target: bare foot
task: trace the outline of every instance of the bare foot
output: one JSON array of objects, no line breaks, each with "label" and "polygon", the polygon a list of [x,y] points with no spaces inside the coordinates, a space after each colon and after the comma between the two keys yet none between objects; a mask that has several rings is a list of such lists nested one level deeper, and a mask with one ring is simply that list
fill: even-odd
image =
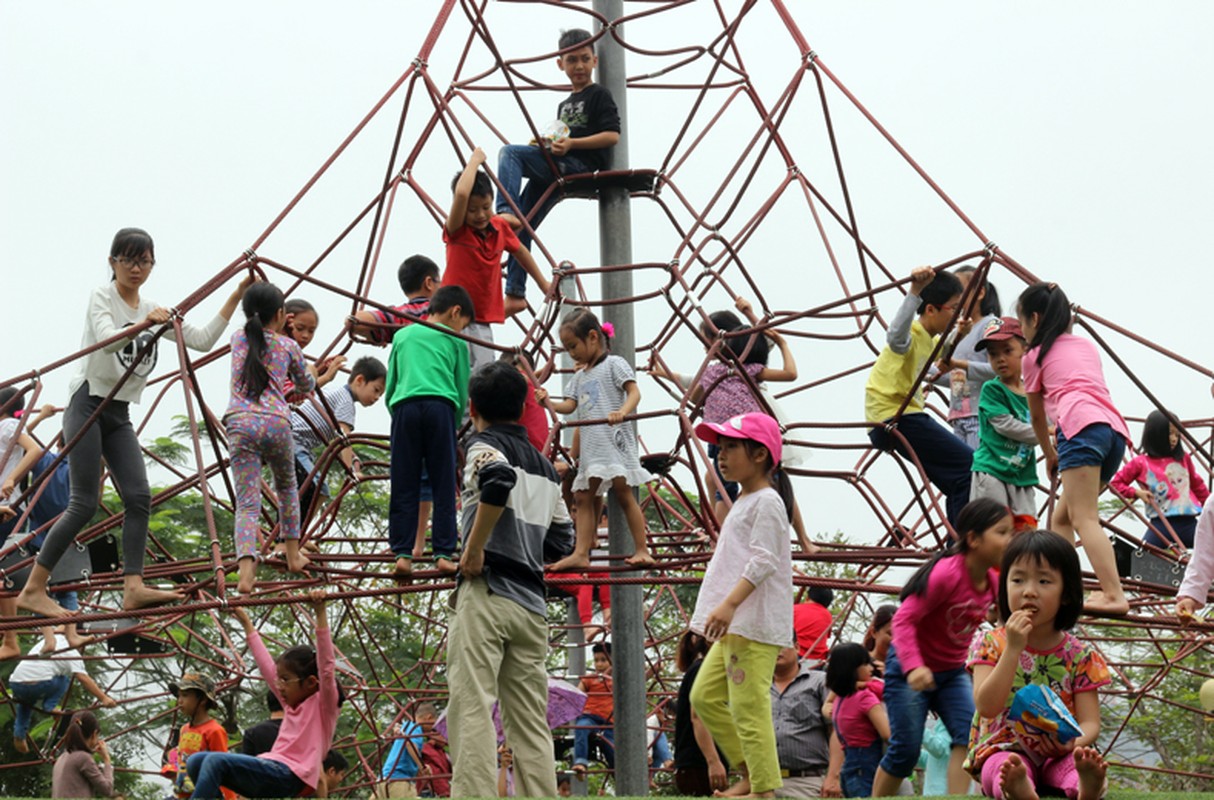
[{"label": "bare foot", "polygon": [[734,784],[726,790],[718,790],[714,792],[713,796],[718,797],[744,797],[750,795],[750,782],[748,777],[744,776],[738,782]]},{"label": "bare foot", "polygon": [[20,738],[14,737],[13,742],[13,748],[18,752],[24,754],[29,753],[30,749],[26,738]]},{"label": "bare foot", "polygon": [[1107,595],[1102,591],[1097,591],[1092,593],[1084,603],[1084,612],[1093,613],[1111,616],[1124,616],[1130,611],[1130,605],[1124,594],[1114,597]]},{"label": "bare foot", "polygon": [[506,317],[510,317],[521,312],[526,310],[528,306],[526,299],[522,297],[518,297],[510,295],[505,296],[504,312]]},{"label": "bare foot", "polygon": [[72,613],[63,608],[56,603],[44,592],[28,592],[24,590],[17,596],[17,607],[37,615],[54,618],[68,616]]},{"label": "bare foot", "polygon": [[585,764],[578,763],[573,765],[573,771],[578,780],[585,780],[587,769]]},{"label": "bare foot", "polygon": [[254,591],[256,583],[256,562],[254,558],[248,557],[239,559],[238,570],[238,582],[236,590],[238,594],[248,595]]},{"label": "bare foot", "polygon": [[184,594],[179,591],[160,590],[143,585],[124,589],[123,610],[135,610],[178,602],[184,599]]},{"label": "bare foot", "polygon": [[302,573],[306,571],[311,562],[309,558],[301,552],[296,552],[294,555],[290,554],[287,555],[287,568],[289,572],[298,573]]},{"label": "bare foot", "polygon": [[408,581],[412,576],[412,559],[403,556],[396,559],[394,570],[394,577],[399,581]]},{"label": "bare foot", "polygon": [[457,565],[452,559],[444,557],[440,557],[436,559],[436,567],[440,575],[449,576],[457,574],[459,570]]},{"label": "bare foot", "polygon": [[79,648],[90,644],[96,641],[94,637],[82,635],[76,632],[74,624],[68,626],[69,630],[65,634],[71,648]]},{"label": "bare foot", "polygon": [[497,214],[501,219],[511,226],[513,230],[517,231],[522,228],[522,223],[514,214],[507,212]]},{"label": "bare foot", "polygon": [[1005,762],[1001,765],[999,773],[999,783],[1003,796],[1009,800],[1039,800],[1038,796],[1032,783],[1028,778],[1027,769],[1019,755],[1011,754]]},{"label": "bare foot", "polygon": [[553,572],[557,572],[573,570],[586,570],[590,564],[589,553],[585,552],[575,551],[574,553],[552,564],[547,567],[548,571]]},{"label": "bare foot", "polygon": [[650,553],[647,549],[637,549],[632,556],[625,559],[625,563],[631,566],[641,568],[652,568],[657,566],[658,562]]},{"label": "bare foot", "polygon": [[1107,766],[1100,753],[1096,749],[1089,747],[1079,747],[1074,752],[1074,761],[1079,780],[1077,800],[1098,800],[1105,794]]},{"label": "bare foot", "polygon": [[6,660],[18,657],[22,654],[20,647],[6,643],[2,646],[0,646],[0,661]]}]

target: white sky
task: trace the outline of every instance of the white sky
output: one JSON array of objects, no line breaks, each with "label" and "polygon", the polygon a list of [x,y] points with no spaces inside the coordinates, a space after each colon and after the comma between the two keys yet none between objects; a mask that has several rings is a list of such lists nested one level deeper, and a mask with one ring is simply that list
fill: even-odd
[{"label": "white sky", "polygon": [[[109,278],[105,260],[114,230],[127,225],[145,226],[156,238],[158,265],[145,294],[171,305],[243,252],[413,59],[438,6],[437,2],[216,2],[203,6],[129,0],[45,3],[0,1],[0,226],[7,304],[0,318],[1,376],[41,366],[76,349],[87,291]],[[793,14],[818,55],[990,237],[1039,276],[1060,282],[1074,300],[1200,361],[1205,356],[1197,336],[1210,287],[1203,236],[1212,214],[1209,86],[1214,62],[1207,40],[1214,8],[1202,2],[1136,3],[792,2]],[[863,234],[896,274],[963,253],[980,245],[832,90],[829,97]],[[331,241],[378,189],[401,100],[398,96],[260,252],[302,266]],[[774,308],[797,310],[840,294],[801,200],[782,201],[742,256]],[[793,75],[800,56],[769,8],[763,7],[744,22],[738,42],[765,104],[771,104]],[[557,29],[586,23],[576,11],[494,2],[488,6],[489,24],[507,58],[552,50]],[[632,166],[654,166],[686,115],[688,92],[635,92],[630,97]],[[389,229],[372,294],[396,301],[395,264],[414,251],[442,259],[438,225],[402,192]],[[694,202],[703,201],[756,123],[740,102],[675,179]],[[817,99],[808,80],[781,131],[805,173],[832,199],[838,196],[824,153]],[[628,39],[650,50],[705,43],[720,30],[707,1],[663,17],[638,21],[625,30]],[[1208,382],[1134,349],[1130,361],[1182,417],[1209,416]],[[556,257],[594,266],[597,250],[592,204],[564,203],[540,232]],[[800,483],[813,530],[845,529],[858,540],[872,538],[862,504],[835,484]],[[841,421],[862,419],[863,374],[788,404],[794,416]],[[796,351],[803,381],[867,360],[862,344],[799,340]],[[675,256],[675,239],[651,203],[634,203],[634,260],[664,262]],[[414,175],[441,205],[459,163],[446,136],[438,135],[423,150]],[[447,86],[469,24],[457,7],[429,64],[439,90]],[[321,268],[320,277],[352,287],[368,236],[364,226]],[[508,138],[526,140],[526,124],[508,95],[480,93],[473,98]],[[301,293],[322,309],[319,343],[331,342],[349,305],[310,289]],[[785,171],[769,159],[746,203],[724,228],[731,234]],[[666,354],[674,365],[690,371],[702,355],[691,336],[680,336]],[[1109,377],[1125,414],[1143,416],[1148,407],[1125,379]],[[216,365],[205,378],[209,402],[221,409],[226,401],[226,365]],[[669,314],[659,300],[637,309],[643,342]],[[561,94],[540,91],[525,99],[538,124],[550,119]],[[463,104],[455,115],[491,154],[498,144]],[[859,284],[846,241],[835,230],[830,237],[853,287]],[[855,454],[820,452],[810,467],[848,468]],[[69,371],[47,375],[47,398],[62,403]],[[415,97],[405,139],[416,143],[426,105]],[[642,378],[642,411],[666,405],[655,385]],[[659,424],[641,428],[652,449],[663,449],[670,429]],[[387,413],[367,410],[359,427],[386,432]],[[1005,274],[994,278],[1009,308],[1019,287]],[[527,72],[549,82],[563,77],[547,61]],[[628,74],[646,72],[667,61],[632,59]],[[468,70],[478,72],[492,63],[477,47]],[[637,276],[638,291],[657,284],[651,271]],[[843,331],[841,324],[815,323],[804,329]],[[881,304],[887,318],[897,301],[888,295]],[[714,293],[705,307],[726,304]]]}]

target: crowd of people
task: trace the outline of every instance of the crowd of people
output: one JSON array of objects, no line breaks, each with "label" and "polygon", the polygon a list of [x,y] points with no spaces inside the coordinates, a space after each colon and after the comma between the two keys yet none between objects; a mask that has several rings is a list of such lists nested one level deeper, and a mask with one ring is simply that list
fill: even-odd
[{"label": "crowd of people", "polygon": [[[304,354],[320,322],[313,305],[246,276],[207,325],[168,326],[174,315],[142,294],[156,262],[152,237],[136,227],[119,230],[109,252],[110,281],[90,295],[82,346],[87,350],[62,419],[68,456],[44,451],[31,432],[54,408],[24,421],[19,390],[0,390],[0,516],[29,525],[35,565],[17,597],[0,599],[0,614],[25,610],[46,619],[45,631],[8,680],[16,708],[14,748],[28,752],[32,712],[55,710],[74,678],[105,708],[116,702],[89,677],[80,653],[89,643],[72,622],[77,597],[54,589],[54,570],[98,507],[103,465],[123,499],[123,608],[132,611],[185,599],[181,592],[147,585],[143,576],[151,499],[145,462],[130,414],[157,362],[159,335],[201,352],[215,346],[239,306],[246,321],[230,338],[231,397],[222,418],[236,503],[233,539],[239,596],[256,592],[258,563],[277,554],[295,574],[310,569],[305,521],[329,500],[318,453],[329,451],[354,482],[365,478],[360,458],[346,437],[356,430],[356,410],[385,401],[391,416],[388,539],[396,579],[409,581],[428,544],[438,574],[456,577],[446,654],[450,693],[440,734],[438,707],[426,700],[393,721],[374,792],[376,796],[555,796],[588,777],[594,751],[610,767],[615,739],[609,597],[599,586],[600,619],[593,621],[594,555],[606,494],[615,498],[632,533],[634,569],[657,566],[635,490],[650,482],[629,417],[642,405],[633,365],[611,351],[612,329],[587,308],[576,308],[560,320],[558,339],[576,366],[564,397],[550,396],[524,356],[496,356],[492,328],[525,308],[528,277],[546,297],[552,288],[529,251],[531,236],[551,207],[544,193],[557,176],[603,169],[619,136],[619,115],[609,92],[592,81],[596,60],[589,32],[564,32],[557,61],[574,90],[557,108],[561,126],[541,142],[503,148],[493,184],[478,147],[455,178],[443,233],[446,268],[419,254],[400,265],[403,305],[360,311],[348,323],[355,340],[391,348],[387,358],[309,360]],[[865,413],[873,446],[914,461],[942,494],[955,537],[908,580],[897,605],[878,607],[863,643],[833,641],[830,590],[813,586],[804,602],[794,603],[792,544],[815,553],[788,477],[782,429],[762,394],[763,384],[798,378],[793,348],[776,330],[727,337],[719,357],[693,379],[653,363],[650,374],[680,386],[702,415],[694,433],[708,445],[712,512],[722,526],[675,660],[684,677],[672,710],[673,749],[657,727],[649,741],[655,768],[670,768],[679,792],[699,796],[884,796],[903,793],[921,761],[937,790],[963,795],[975,780],[985,796],[1025,799],[1048,789],[1091,800],[1105,792],[1097,690],[1110,680],[1102,654],[1070,633],[1081,612],[1123,616],[1130,608],[1096,504],[1106,482],[1126,501],[1146,503],[1146,545],[1194,549],[1176,611],[1191,618],[1204,604],[1214,571],[1214,529],[1206,485],[1185,449],[1177,417],[1158,409],[1147,418],[1139,454],[1125,462],[1130,430],[1109,395],[1096,346],[1072,332],[1071,303],[1055,283],[1029,285],[1008,317],[981,270],[914,270],[866,385]],[[233,606],[267,691],[270,718],[246,731],[236,753],[212,713],[218,703],[213,677],[190,671],[171,687],[181,719],[162,769],[178,797],[327,795],[350,767],[331,747],[342,701],[322,590],[310,594],[316,641],[271,656],[246,612]],[[558,776],[548,718],[548,573],[589,573],[592,583],[577,591],[582,623],[593,644],[594,672],[579,681],[586,702],[575,722],[569,775]],[[113,769],[97,715],[82,710],[69,717],[53,772],[54,797],[112,795]],[[1025,745],[1008,713],[1014,694],[1028,685],[1049,686],[1077,722],[1079,734],[1040,753]],[[1037,447],[1063,488],[1047,530],[1040,529]],[[704,341],[759,324],[749,302],[705,320]],[[576,423],[570,462],[553,462],[549,421],[557,413]],[[271,474],[278,519],[271,538],[261,528],[263,468]],[[950,430],[927,411],[925,389],[948,387]],[[1084,598],[1074,535],[1078,534],[1101,588]],[[16,632],[5,632],[0,659],[23,655]],[[31,480],[44,488],[33,505],[25,501]],[[509,742],[495,735],[495,703]]]}]

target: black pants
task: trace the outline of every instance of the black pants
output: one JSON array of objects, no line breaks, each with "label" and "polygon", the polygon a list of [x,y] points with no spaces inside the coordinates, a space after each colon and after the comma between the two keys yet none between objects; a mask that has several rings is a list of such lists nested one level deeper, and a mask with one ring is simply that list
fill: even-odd
[{"label": "black pants", "polygon": [[[151,497],[144,460],[138,438],[130,421],[128,402],[112,401],[74,447],[69,458],[70,498],[67,508],[49,532],[38,556],[37,564],[51,571],[94,515],[99,505],[102,462],[104,458],[124,505],[122,548],[124,574],[142,575],[147,538]],[[64,440],[69,443],[82,429],[104,398],[90,395],[86,382],[72,397],[63,417]]]},{"label": "black pants", "polygon": [[420,397],[403,401],[392,408],[389,525],[389,544],[395,556],[410,557],[416,539],[423,470],[428,472],[433,495],[432,548],[436,556],[453,556],[458,548],[456,513],[456,422],[454,405],[444,398]]}]

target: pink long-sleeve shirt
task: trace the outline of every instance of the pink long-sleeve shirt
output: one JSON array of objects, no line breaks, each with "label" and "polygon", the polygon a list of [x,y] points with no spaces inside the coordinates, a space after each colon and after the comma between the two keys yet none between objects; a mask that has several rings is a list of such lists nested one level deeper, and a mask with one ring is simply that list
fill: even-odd
[{"label": "pink long-sleeve shirt", "polygon": [[[1129,501],[1136,498],[1135,483],[1140,483],[1154,495],[1157,504],[1165,516],[1194,516],[1200,513],[1210,494],[1205,482],[1194,466],[1191,456],[1186,453],[1179,460],[1170,456],[1156,458],[1141,454],[1135,457],[1118,471],[1108,484],[1116,493]],[[1158,516],[1155,506],[1147,505],[1146,515],[1151,518]]]},{"label": "pink long-sleeve shirt", "polygon": [[964,667],[973,635],[997,596],[998,570],[988,570],[988,587],[980,592],[971,581],[963,553],[942,558],[933,568],[929,576],[926,592],[922,595],[913,595],[902,602],[892,621],[892,639],[898,661],[904,673],[925,665],[935,673]]},{"label": "pink long-sleeve shirt", "polygon": [[271,750],[258,756],[284,764],[308,786],[314,788],[318,783],[322,762],[332,743],[338,716],[338,699],[335,678],[335,653],[329,629],[325,627],[317,630],[316,642],[319,689],[294,708],[286,704],[278,690],[276,665],[256,630],[249,636],[249,646],[262,677],[281,702],[285,712],[277,738]]},{"label": "pink long-sleeve shirt", "polygon": [[1194,544],[1182,583],[1177,592],[1177,597],[1189,597],[1204,605],[1212,582],[1214,582],[1214,504],[1207,504],[1199,517],[1194,536]]}]

